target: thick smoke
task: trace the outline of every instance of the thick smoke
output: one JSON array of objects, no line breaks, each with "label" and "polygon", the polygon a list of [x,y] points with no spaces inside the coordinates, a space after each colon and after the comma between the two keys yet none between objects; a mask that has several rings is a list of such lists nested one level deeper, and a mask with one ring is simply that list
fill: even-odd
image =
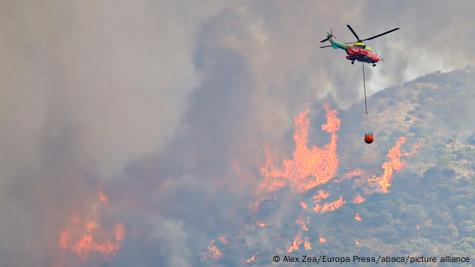
[{"label": "thick smoke", "polygon": [[[137,1],[132,4],[127,1],[42,1],[3,1],[0,19],[1,96],[2,101],[0,117],[2,132],[0,141],[1,199],[0,209],[5,218],[0,225],[0,232],[5,238],[0,244],[2,266],[47,266],[55,260],[59,230],[77,206],[84,205],[95,197],[98,184],[118,176],[132,161],[154,152],[170,138],[185,108],[185,98],[198,80],[192,61],[195,33],[202,21],[220,9],[220,3],[203,4],[199,1],[188,3],[178,3],[167,1]],[[189,11],[190,5],[196,7]]]},{"label": "thick smoke", "polygon": [[471,47],[475,40],[474,1],[459,1],[456,5],[443,1],[340,2],[316,1],[245,1],[229,4],[218,1],[43,1],[23,1],[4,1],[0,15],[1,122],[2,130],[0,142],[1,198],[0,211],[8,216],[0,222],[0,260],[7,266],[51,265],[56,261],[58,231],[73,210],[95,197],[98,186],[103,186],[110,195],[116,216],[126,224],[127,237],[115,261],[125,266],[135,263],[142,265],[194,266],[211,239],[237,231],[242,220],[246,220],[248,200],[260,179],[258,168],[263,159],[263,144],[276,147],[285,140],[293,116],[307,105],[329,95],[341,107],[347,107],[360,98],[360,68],[345,60],[342,51],[318,49],[319,42],[331,28],[339,40],[352,41],[353,37],[344,25],[351,23],[361,36],[369,36],[397,26],[400,31],[368,43],[384,56],[386,62],[369,73],[371,91],[438,69],[447,70],[463,66],[475,60]]}]

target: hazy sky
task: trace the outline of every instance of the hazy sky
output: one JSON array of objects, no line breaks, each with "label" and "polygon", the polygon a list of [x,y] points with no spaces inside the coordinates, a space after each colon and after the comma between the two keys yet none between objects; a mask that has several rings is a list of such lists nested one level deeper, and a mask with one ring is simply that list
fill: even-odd
[{"label": "hazy sky", "polygon": [[[178,211],[167,210],[156,202],[172,201],[181,191],[180,184],[187,184],[187,189],[226,198],[216,193],[223,183],[235,187],[237,200],[244,196],[254,181],[236,181],[226,177],[235,162],[250,170],[262,157],[262,143],[279,143],[291,126],[293,116],[306,106],[330,95],[341,109],[361,100],[361,68],[348,62],[343,51],[317,48],[330,27],[339,40],[354,41],[345,24],[351,24],[362,38],[397,27],[401,30],[367,43],[384,57],[385,61],[369,72],[368,91],[373,92],[432,71],[459,68],[474,62],[475,24],[475,1],[362,1],[147,1],[103,0],[63,1],[2,0],[0,12],[0,168],[0,212],[6,216],[0,223],[0,259],[10,266],[49,266],[56,261],[58,231],[74,208],[95,195],[98,185],[110,188],[108,192],[122,204],[120,196],[137,194],[139,206],[149,214],[137,220],[155,229],[150,242],[154,244],[164,240],[176,240],[159,247],[162,263],[171,266],[187,266],[196,258],[186,237],[194,230],[185,214],[191,210],[194,199],[178,202]],[[232,203],[224,203],[212,211],[223,220],[230,217],[227,209]],[[142,255],[128,258],[145,265],[155,260]],[[116,207],[119,218],[128,218],[128,213]],[[196,235],[206,241],[207,233]],[[177,250],[184,250],[184,254],[173,254]]]}]

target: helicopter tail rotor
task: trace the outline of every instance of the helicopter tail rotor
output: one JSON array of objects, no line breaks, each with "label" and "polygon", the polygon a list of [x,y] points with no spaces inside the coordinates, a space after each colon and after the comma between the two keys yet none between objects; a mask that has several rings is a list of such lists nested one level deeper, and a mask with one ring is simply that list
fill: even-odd
[{"label": "helicopter tail rotor", "polygon": [[327,37],[319,42],[323,43],[327,41],[329,41],[334,38],[335,38],[335,37],[332,32],[332,28],[329,33],[328,31],[327,33]]},{"label": "helicopter tail rotor", "polygon": [[332,33],[327,33],[327,37],[319,42],[323,43],[330,40],[330,38],[334,37],[330,34]]}]

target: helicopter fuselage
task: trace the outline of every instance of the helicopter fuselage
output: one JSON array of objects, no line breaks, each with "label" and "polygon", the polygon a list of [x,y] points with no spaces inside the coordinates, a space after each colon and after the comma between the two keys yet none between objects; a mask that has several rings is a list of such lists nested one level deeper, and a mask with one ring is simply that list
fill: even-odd
[{"label": "helicopter fuselage", "polygon": [[342,43],[337,42],[333,40],[330,40],[333,48],[337,49],[341,49],[345,50],[347,54],[346,59],[347,59],[353,62],[358,61],[366,63],[370,63],[374,64],[383,60],[380,56],[365,45],[361,43],[348,44]]},{"label": "helicopter fuselage", "polygon": [[348,54],[345,58],[351,61],[357,61],[369,63],[376,63],[382,60],[382,59],[379,55],[372,51],[361,47],[353,46],[349,46],[346,50],[347,54]]}]

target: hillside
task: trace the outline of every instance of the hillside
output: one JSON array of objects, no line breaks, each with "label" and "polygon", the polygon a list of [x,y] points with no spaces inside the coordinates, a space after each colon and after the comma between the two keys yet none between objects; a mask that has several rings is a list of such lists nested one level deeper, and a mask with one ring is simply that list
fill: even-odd
[{"label": "hillside", "polygon": [[466,68],[446,73],[436,72],[416,79],[401,86],[389,88],[379,92],[369,98],[371,118],[366,122],[374,129],[378,143],[374,148],[377,152],[363,149],[356,151],[348,148],[358,147],[349,136],[355,135],[358,123],[362,123],[357,115],[363,103],[356,105],[343,115],[343,124],[347,134],[341,141],[345,160],[349,164],[361,161],[367,163],[371,157],[365,155],[373,153],[382,157],[393,139],[405,135],[408,144],[420,144],[415,155],[405,160],[407,168],[395,176],[390,194],[379,196],[373,201],[368,201],[366,206],[358,206],[357,212],[369,219],[356,227],[345,224],[342,228],[350,232],[347,236],[359,236],[368,241],[366,247],[368,252],[375,254],[386,252],[397,254],[405,253],[431,255],[454,254],[470,256],[475,255],[475,149],[475,107],[475,67]]},{"label": "hillside", "polygon": [[[475,100],[475,67],[468,67],[447,73],[432,73],[401,85],[380,91],[369,98],[369,119],[362,116],[362,103],[358,103],[346,111],[339,111],[341,130],[328,130],[330,122],[321,130],[323,112],[320,105],[310,112],[309,145],[295,143],[294,157],[282,166],[279,161],[264,166],[268,172],[261,173],[271,181],[260,184],[269,191],[260,199],[258,211],[247,219],[243,228],[230,235],[232,242],[222,243],[214,240],[210,243],[211,253],[215,248],[223,255],[213,260],[208,258],[203,261],[204,266],[212,263],[227,266],[250,264],[267,266],[273,255],[320,255],[345,256],[350,255],[377,256],[381,255],[398,256],[413,255],[446,256],[475,256],[475,163],[475,116],[473,104]],[[338,161],[335,172],[328,181],[311,184],[308,190],[302,190],[302,184],[310,185],[301,168],[311,168],[321,163],[320,178],[331,172],[333,155]],[[391,168],[392,179],[386,191],[367,181],[381,179],[386,175],[385,168]],[[305,136],[305,113],[296,118],[295,135]],[[362,142],[362,135],[366,129],[371,129],[376,134],[376,142],[369,146]],[[387,153],[396,147],[399,155],[397,160],[384,164]],[[363,172],[348,175],[353,169]],[[314,162],[305,167],[305,161]],[[327,158],[314,160],[320,155]],[[331,151],[334,144],[336,151]]]},{"label": "hillside", "polygon": [[369,105],[369,118],[362,118],[362,102],[352,107],[346,112],[342,113],[344,136],[341,141],[346,149],[343,154],[349,157],[355,157],[355,153],[368,150],[355,151],[352,147],[358,147],[359,140],[355,140],[354,146],[350,145],[353,141],[351,137],[358,134],[364,129],[361,125],[365,125],[376,134],[377,142],[376,146],[380,156],[391,141],[398,136],[406,136],[410,143],[421,142],[420,152],[410,160],[409,169],[420,174],[431,167],[451,169],[458,178],[468,178],[474,176],[474,169],[470,159],[474,159],[475,121],[475,68],[470,66],[463,69],[445,73],[437,72],[423,76],[397,87],[388,88],[375,94],[368,99]]}]

